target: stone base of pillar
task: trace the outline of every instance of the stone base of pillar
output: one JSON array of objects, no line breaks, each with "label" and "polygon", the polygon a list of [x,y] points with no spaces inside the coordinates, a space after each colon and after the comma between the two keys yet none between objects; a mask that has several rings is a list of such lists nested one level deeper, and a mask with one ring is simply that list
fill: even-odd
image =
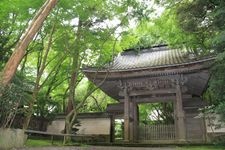
[{"label": "stone base of pillar", "polygon": [[177,139],[177,141],[176,139],[177,143],[182,144],[187,144],[188,143],[186,139]]},{"label": "stone base of pillar", "polygon": [[130,143],[130,141],[128,140],[123,140],[124,143]]}]

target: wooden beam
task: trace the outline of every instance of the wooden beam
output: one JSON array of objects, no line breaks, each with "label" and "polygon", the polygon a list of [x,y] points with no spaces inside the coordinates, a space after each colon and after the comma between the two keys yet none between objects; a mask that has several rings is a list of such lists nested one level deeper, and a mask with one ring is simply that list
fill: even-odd
[{"label": "wooden beam", "polygon": [[[176,96],[162,96],[158,97],[146,97],[142,98],[140,97],[136,98],[136,103],[140,104],[141,103],[152,103],[163,102],[167,102],[174,101],[176,100]],[[182,95],[182,99],[192,98],[192,96],[187,94],[186,95]],[[124,102],[123,98],[122,100],[119,101],[123,103]]]},{"label": "wooden beam", "polygon": [[[157,90],[151,90],[153,91],[148,90],[136,91],[131,91],[129,92],[129,96],[142,96],[146,95],[159,94],[172,94],[176,93],[176,89],[161,89]],[[121,92],[120,90],[119,95],[120,96],[124,96],[124,92]]]}]

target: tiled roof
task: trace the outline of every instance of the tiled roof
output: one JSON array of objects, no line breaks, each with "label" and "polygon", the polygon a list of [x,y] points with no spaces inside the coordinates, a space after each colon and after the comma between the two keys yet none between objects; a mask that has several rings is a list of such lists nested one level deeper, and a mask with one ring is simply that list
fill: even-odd
[{"label": "tiled roof", "polygon": [[156,47],[147,49],[142,49],[142,50],[138,52],[132,51],[126,51],[118,55],[114,60],[107,68],[111,69],[112,70],[119,70],[136,69],[154,67],[168,66],[172,65],[188,63],[193,62],[204,59],[205,57],[196,56],[195,54],[187,50],[183,49],[170,49],[169,47],[165,46],[158,46],[160,47]]}]

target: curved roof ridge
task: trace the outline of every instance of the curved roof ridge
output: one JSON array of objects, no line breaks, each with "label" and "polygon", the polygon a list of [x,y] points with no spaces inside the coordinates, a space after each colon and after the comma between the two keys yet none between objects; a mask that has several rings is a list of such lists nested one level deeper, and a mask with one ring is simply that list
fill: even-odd
[{"label": "curved roof ridge", "polygon": [[128,49],[120,53],[119,55],[137,55],[143,53],[145,53],[148,52],[146,53],[158,51],[163,51],[172,50],[166,45],[160,45],[156,46],[143,48],[132,49]]},{"label": "curved roof ridge", "polygon": [[165,66],[175,65],[189,63],[199,60],[209,58],[209,56],[206,56],[196,55],[192,52],[185,48],[181,49],[182,48],[169,48],[168,46],[162,45],[164,46],[160,46],[147,49],[147,48],[137,52],[133,51],[127,51],[123,53],[118,55],[109,66],[108,68],[114,70],[122,70],[133,69],[150,67]]},{"label": "curved roof ridge", "polygon": [[[202,55],[198,55],[188,49],[184,48],[170,48],[165,45],[161,45],[163,46],[158,46],[150,48],[146,48],[140,51],[139,53],[134,51],[128,51],[118,54],[110,63],[99,69],[103,71],[107,69],[113,71],[122,71],[133,70],[137,70],[145,68],[154,68],[169,67],[190,64],[205,61],[211,61],[216,58],[214,57],[216,56],[211,53],[205,53]],[[96,68],[94,67],[89,67],[85,69],[87,70],[92,68]]]}]

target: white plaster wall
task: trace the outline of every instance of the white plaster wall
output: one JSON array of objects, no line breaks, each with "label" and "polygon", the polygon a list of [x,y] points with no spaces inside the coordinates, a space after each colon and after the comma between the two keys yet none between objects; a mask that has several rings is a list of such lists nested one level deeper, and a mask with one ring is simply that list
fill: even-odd
[{"label": "white plaster wall", "polygon": [[81,126],[75,128],[78,128],[77,134],[96,134],[109,135],[110,133],[110,119],[108,118],[96,118],[98,119],[93,118],[90,118],[86,119],[79,119]]},{"label": "white plaster wall", "polygon": [[63,131],[65,127],[65,119],[60,119],[56,120],[52,121],[52,122],[49,126],[48,124],[47,131],[47,132],[54,133],[63,133]]},{"label": "white plaster wall", "polygon": [[[109,135],[110,133],[110,119],[108,118],[90,118],[86,119],[79,119],[80,123],[81,126],[74,126],[79,129],[77,132],[77,134],[93,134],[100,135],[98,134],[105,135]],[[58,120],[51,121],[53,122],[47,127],[47,132],[54,133],[62,133],[63,129],[64,131],[65,124],[65,120],[63,119],[58,119]]]}]

